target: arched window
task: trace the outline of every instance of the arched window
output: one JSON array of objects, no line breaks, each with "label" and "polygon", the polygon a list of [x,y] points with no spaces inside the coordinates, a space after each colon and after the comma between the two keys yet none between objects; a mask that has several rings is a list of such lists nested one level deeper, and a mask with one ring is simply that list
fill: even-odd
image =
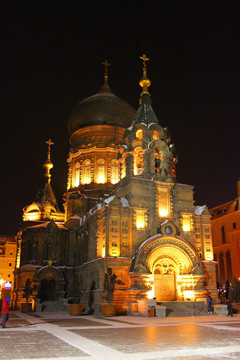
[{"label": "arched window", "polygon": [[83,168],[83,184],[87,184],[91,183],[91,161],[88,159],[84,161]]},{"label": "arched window", "polygon": [[120,163],[120,178],[123,179],[126,175],[126,171],[125,160],[122,160]]},{"label": "arched window", "polygon": [[159,136],[158,131],[154,130],[153,132],[153,136],[152,136],[154,140],[158,138]]},{"label": "arched window", "polygon": [[99,159],[97,162],[97,183],[102,184],[106,182],[105,179],[105,160],[103,159]]},{"label": "arched window", "polygon": [[225,230],[224,226],[221,227],[222,238],[222,242],[223,244],[226,243]]},{"label": "arched window", "polygon": [[137,130],[136,135],[137,138],[139,139],[143,139],[143,131],[144,130],[141,129]]},{"label": "arched window", "polygon": [[217,255],[218,254],[214,253],[214,261],[216,261],[217,262],[216,267],[216,278],[217,282],[219,282],[219,278],[218,269],[219,268],[218,263]]},{"label": "arched window", "polygon": [[111,182],[112,184],[116,184],[119,180],[118,173],[118,164],[116,159],[114,159],[113,161],[112,159],[111,174]]},{"label": "arched window", "polygon": [[32,244],[31,249],[30,256],[30,260],[37,260],[37,244],[36,242]]},{"label": "arched window", "polygon": [[143,173],[143,159],[142,150],[141,148],[137,148],[135,151],[134,158],[135,162],[134,160],[134,175],[139,175]]},{"label": "arched window", "polygon": [[160,173],[161,156],[161,154],[158,148],[156,148],[155,151],[155,173],[158,174]]},{"label": "arched window", "polygon": [[74,187],[78,187],[80,182],[80,163],[78,162],[77,161],[74,165],[74,172],[73,181]]},{"label": "arched window", "polygon": [[50,260],[52,257],[52,245],[50,242],[47,246],[47,260]]},{"label": "arched window", "polygon": [[226,280],[225,278],[225,274],[224,259],[222,251],[219,255],[219,261],[220,277],[220,281],[223,285],[224,284]]},{"label": "arched window", "polygon": [[227,251],[226,254],[226,259],[227,275],[227,280],[230,281],[232,280],[232,271],[231,256],[230,251]]}]

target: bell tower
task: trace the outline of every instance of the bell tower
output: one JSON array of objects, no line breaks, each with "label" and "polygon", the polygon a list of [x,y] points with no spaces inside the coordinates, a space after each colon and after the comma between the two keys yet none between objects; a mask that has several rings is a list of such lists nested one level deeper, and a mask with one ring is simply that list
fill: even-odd
[{"label": "bell tower", "polygon": [[120,150],[119,161],[120,175],[121,179],[127,176],[133,176],[150,177],[154,176],[157,180],[167,182],[175,182],[175,168],[177,161],[177,157],[175,148],[171,141],[170,135],[167,128],[163,128],[159,123],[151,105],[152,103],[149,89],[151,82],[147,75],[147,70],[146,63],[149,59],[144,55],[139,58],[143,60],[143,75],[139,83],[142,88],[142,90],[139,101],[140,105],[131,126],[125,131],[123,145]]}]

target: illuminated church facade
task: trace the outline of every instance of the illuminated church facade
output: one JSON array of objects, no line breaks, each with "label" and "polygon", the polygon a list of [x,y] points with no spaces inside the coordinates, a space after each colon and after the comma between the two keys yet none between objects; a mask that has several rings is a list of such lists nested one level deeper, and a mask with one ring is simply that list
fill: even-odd
[{"label": "illuminated church facade", "polygon": [[[104,61],[105,69],[104,85],[98,93],[85,99],[76,106],[69,118],[68,125],[71,146],[68,161],[68,175],[67,190],[64,196],[64,213],[59,210],[50,182],[52,164],[50,158],[50,149],[52,142],[48,141],[48,157],[44,165],[46,184],[38,200],[24,209],[22,228],[18,235],[18,254],[15,275],[15,290],[21,289],[28,278],[33,282],[35,301],[47,302],[54,301],[62,302],[70,298],[79,299],[84,305],[87,313],[91,297],[91,307],[100,314],[104,300],[104,277],[109,267],[118,279],[115,288],[113,302],[119,315],[128,313],[131,303],[137,303],[141,299],[156,299],[157,303],[163,303],[167,301],[205,301],[208,291],[213,298],[217,298],[215,267],[216,263],[213,259],[210,214],[206,206],[194,206],[193,186],[177,183],[175,169],[177,161],[176,151],[167,128],[161,126],[153,110],[149,87],[151,83],[147,76],[146,62],[148,59],[143,55],[143,76],[139,83],[142,88],[139,107],[137,112],[126,102],[113,94],[108,84],[108,62]],[[15,291],[15,303],[17,307],[23,301],[21,292]]]}]

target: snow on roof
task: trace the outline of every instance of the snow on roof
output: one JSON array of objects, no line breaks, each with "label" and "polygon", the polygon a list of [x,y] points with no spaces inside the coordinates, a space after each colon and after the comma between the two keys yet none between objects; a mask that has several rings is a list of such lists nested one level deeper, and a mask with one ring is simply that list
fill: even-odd
[{"label": "snow on roof", "polygon": [[102,203],[98,203],[96,206],[96,208],[97,210],[101,210],[103,205]]},{"label": "snow on roof", "polygon": [[198,215],[202,215],[206,207],[206,205],[202,205],[204,206],[196,206],[194,210],[195,214]]},{"label": "snow on roof", "polygon": [[123,207],[130,207],[128,200],[125,198],[121,197],[120,199]]},{"label": "snow on roof", "polygon": [[112,202],[115,197],[115,195],[111,196],[107,197],[109,198],[104,199],[105,204],[108,205]]}]

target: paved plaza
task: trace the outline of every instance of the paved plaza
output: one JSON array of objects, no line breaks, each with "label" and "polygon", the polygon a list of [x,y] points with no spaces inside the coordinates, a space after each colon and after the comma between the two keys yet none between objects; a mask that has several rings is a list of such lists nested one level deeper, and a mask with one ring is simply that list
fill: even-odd
[{"label": "paved plaza", "polygon": [[5,330],[0,328],[0,360],[32,359],[55,360],[94,360],[98,359],[111,360],[140,360],[173,359],[177,360],[226,359],[240,359],[240,315],[236,315],[232,318],[214,315],[198,317],[174,318],[154,318],[125,316],[106,318],[90,316],[71,316],[65,313],[41,313],[25,314],[18,312],[10,312],[10,319]]}]

